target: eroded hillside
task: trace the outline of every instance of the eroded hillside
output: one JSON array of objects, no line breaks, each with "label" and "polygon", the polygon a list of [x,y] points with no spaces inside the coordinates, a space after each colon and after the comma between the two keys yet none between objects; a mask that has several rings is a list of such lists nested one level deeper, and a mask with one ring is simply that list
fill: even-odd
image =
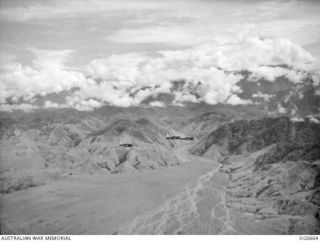
[{"label": "eroded hillside", "polygon": [[[123,110],[118,113],[116,109],[98,110],[94,113],[51,113],[31,115],[27,114],[3,118],[1,136],[1,191],[9,202],[13,195],[20,198],[14,202],[24,201],[26,193],[43,194],[50,187],[48,196],[57,201],[64,195],[66,204],[72,204],[75,189],[83,201],[83,212],[77,212],[77,206],[72,211],[73,215],[79,217],[93,209],[92,204],[96,204],[104,208],[92,193],[97,181],[101,192],[109,183],[108,191],[112,191],[114,185],[120,190],[115,197],[110,198],[117,209],[123,209],[127,211],[120,219],[105,207],[104,214],[118,221],[105,231],[103,227],[104,221],[99,226],[99,233],[152,234],[319,234],[320,154],[320,125],[310,117],[298,122],[287,117],[269,118],[264,117],[264,112],[258,113],[245,108],[224,110],[224,107],[207,108],[194,106],[187,109],[174,107],[166,109]],[[164,185],[161,177],[168,173],[175,182],[183,172],[185,177],[184,184],[179,183],[179,190],[175,190],[175,185],[171,188],[170,197],[155,200],[147,195],[154,184],[162,191]],[[127,178],[139,186],[135,188],[147,205],[139,213],[141,201],[137,200],[132,208],[124,203],[119,203],[118,199],[132,200],[131,193],[121,193],[121,189]],[[40,226],[41,231],[57,232],[60,228],[54,219],[59,220],[58,215],[51,218],[43,218],[43,213],[33,214],[33,210],[25,211],[21,207],[21,212],[42,220],[47,219],[52,228]],[[93,228],[67,226],[65,231],[98,231]],[[55,206],[48,200],[40,200],[40,204],[54,212]],[[26,207],[38,207],[38,201],[30,199]],[[193,140],[167,139],[171,137],[193,137]],[[36,229],[32,230],[26,225],[20,226],[23,231],[40,231]],[[144,191],[138,188],[143,184],[148,184],[148,189]],[[62,201],[60,206],[66,206],[65,214],[71,209]],[[83,193],[92,196],[90,200],[80,196]],[[63,224],[68,225],[68,217],[61,220]],[[85,181],[89,190],[81,190]],[[7,224],[19,224],[19,218]],[[97,196],[101,199],[110,199],[103,196]],[[91,218],[94,222],[96,217],[92,214]],[[6,218],[15,210],[11,209]]]},{"label": "eroded hillside", "polygon": [[84,174],[111,174],[136,172],[161,168],[178,165],[187,161],[184,156],[180,155],[182,150],[187,149],[192,145],[190,141],[179,142],[166,139],[167,135],[180,133],[171,129],[166,129],[146,119],[118,119],[106,124],[102,119],[87,117],[78,122],[69,121],[55,123],[47,122],[36,128],[27,128],[15,124],[3,132],[1,143],[1,177],[2,181],[1,192],[7,193],[45,184],[46,182],[61,179],[66,176]]},{"label": "eroded hillside", "polygon": [[292,122],[287,118],[277,118],[248,121],[239,121],[224,125],[211,133],[190,149],[191,153],[196,154],[220,163],[220,167],[205,174],[195,182],[188,185],[183,191],[160,207],[136,218],[131,222],[122,226],[117,232],[128,234],[257,234],[318,234],[320,226],[319,213],[320,174],[319,131],[320,125],[308,122]]}]

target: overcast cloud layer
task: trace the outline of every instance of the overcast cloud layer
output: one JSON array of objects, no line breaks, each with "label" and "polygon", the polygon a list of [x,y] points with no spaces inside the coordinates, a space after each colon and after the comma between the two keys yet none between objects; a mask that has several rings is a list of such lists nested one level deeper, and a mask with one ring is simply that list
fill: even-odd
[{"label": "overcast cloud layer", "polygon": [[[38,107],[33,102],[38,95],[45,96],[51,93],[66,93],[59,102],[46,101],[44,107],[71,107],[81,110],[89,110],[107,104],[127,107],[141,104],[147,97],[155,97],[160,93],[171,93],[174,97],[173,105],[181,105],[185,102],[195,102],[241,104],[250,103],[252,100],[242,100],[237,95],[242,91],[237,84],[242,79],[241,70],[251,71],[250,81],[262,78],[273,82],[278,76],[286,76],[291,82],[299,82],[305,74],[302,70],[307,70],[316,74],[319,70],[320,19],[318,12],[320,5],[317,1],[177,1],[170,2],[142,1],[82,1],[1,1],[0,17],[1,21],[1,44],[0,101],[2,110],[22,109],[29,110]],[[186,81],[178,88],[174,88],[175,82],[181,80]],[[155,101],[149,105],[163,107],[164,103]],[[283,65],[291,67],[285,69]]]}]

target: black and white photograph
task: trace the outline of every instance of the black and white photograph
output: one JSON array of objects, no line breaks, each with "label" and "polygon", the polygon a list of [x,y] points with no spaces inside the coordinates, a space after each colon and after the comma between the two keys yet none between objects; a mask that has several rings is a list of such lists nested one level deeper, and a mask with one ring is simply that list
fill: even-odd
[{"label": "black and white photograph", "polygon": [[43,235],[39,240],[73,240],[72,236],[105,235],[99,238],[127,238],[122,235],[150,235],[155,238],[161,235],[174,235],[178,238],[187,235],[208,235],[208,242],[221,235],[224,240],[239,235],[273,235],[282,236],[294,235],[294,241],[317,240],[320,233],[320,0],[0,0],[0,228],[1,240],[34,240],[33,235]]}]

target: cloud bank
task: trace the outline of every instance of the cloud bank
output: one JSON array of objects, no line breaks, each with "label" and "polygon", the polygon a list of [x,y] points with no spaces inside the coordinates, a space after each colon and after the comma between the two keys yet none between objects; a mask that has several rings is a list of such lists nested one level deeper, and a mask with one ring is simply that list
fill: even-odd
[{"label": "cloud bank", "polygon": [[[71,91],[62,104],[47,102],[44,107],[69,107],[81,110],[90,110],[108,104],[125,107],[139,105],[146,99],[151,97],[156,98],[161,92],[173,95],[173,105],[181,105],[185,102],[204,102],[209,104],[228,103],[233,105],[250,103],[250,100],[243,100],[237,95],[243,91],[237,84],[243,77],[241,71],[248,70],[252,73],[250,77],[251,82],[261,78],[271,81],[280,76],[285,76],[295,83],[301,81],[302,73],[296,69],[304,69],[315,60],[312,55],[299,46],[286,39],[271,39],[255,37],[248,38],[239,37],[231,39],[219,38],[213,39],[210,44],[200,45],[196,47],[170,51],[159,51],[154,55],[143,53],[118,54],[92,60],[86,67],[85,73],[68,69],[65,65],[66,60],[74,52],[70,50],[53,51],[35,50],[30,50],[36,57],[32,66],[24,66],[19,63],[12,64],[1,76],[0,90],[2,107],[7,107],[7,99],[30,101],[37,95],[45,95],[51,93],[58,93],[62,91]],[[151,106],[165,106],[160,102],[152,102]]]}]

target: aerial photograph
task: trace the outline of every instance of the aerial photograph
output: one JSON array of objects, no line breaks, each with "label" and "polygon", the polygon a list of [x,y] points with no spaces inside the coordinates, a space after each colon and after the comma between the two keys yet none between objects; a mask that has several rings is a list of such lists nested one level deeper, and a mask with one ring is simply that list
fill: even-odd
[{"label": "aerial photograph", "polygon": [[[317,240],[320,233],[320,0],[0,0],[0,235],[54,235],[58,236],[95,235],[110,235],[101,237],[119,238],[130,235],[178,235],[229,235],[295,235],[296,240]],[[69,237],[46,237],[42,240],[70,240]],[[22,237],[0,237],[10,239],[22,240]]]}]

